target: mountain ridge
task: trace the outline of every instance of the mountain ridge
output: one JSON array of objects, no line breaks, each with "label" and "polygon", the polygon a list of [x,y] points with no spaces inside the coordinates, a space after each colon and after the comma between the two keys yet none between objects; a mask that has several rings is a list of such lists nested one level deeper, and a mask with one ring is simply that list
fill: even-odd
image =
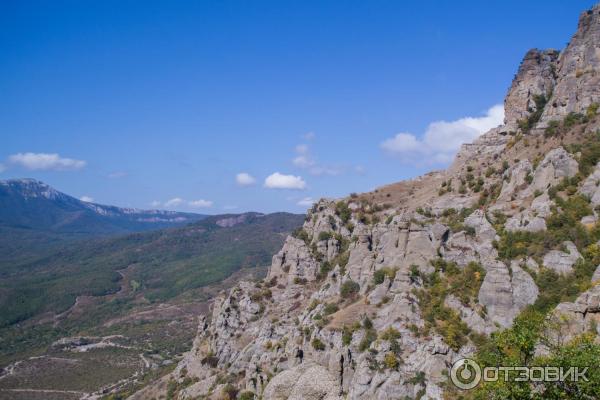
[{"label": "mountain ridge", "polygon": [[99,234],[125,233],[135,231],[162,228],[192,222],[204,218],[206,215],[158,210],[145,210],[104,205],[80,200],[61,192],[42,182],[34,179],[25,178],[5,180],[0,181],[0,211],[0,224],[22,227],[40,229],[62,233]]},{"label": "mountain ridge", "polygon": [[577,32],[561,52],[533,50],[527,53],[506,95],[506,122],[461,148],[450,168],[335,201],[321,200],[310,209],[303,227],[289,238],[273,258],[267,277],[261,282],[243,282],[216,297],[211,312],[202,317],[193,347],[170,375],[140,390],[135,384],[121,393],[135,400],[167,395],[173,398],[293,400],[495,398],[587,398],[600,397],[600,374],[594,372],[589,385],[575,382],[484,382],[472,391],[461,391],[449,381],[452,365],[466,357],[476,359],[481,366],[596,365],[600,348],[600,180],[600,3],[580,15]]}]

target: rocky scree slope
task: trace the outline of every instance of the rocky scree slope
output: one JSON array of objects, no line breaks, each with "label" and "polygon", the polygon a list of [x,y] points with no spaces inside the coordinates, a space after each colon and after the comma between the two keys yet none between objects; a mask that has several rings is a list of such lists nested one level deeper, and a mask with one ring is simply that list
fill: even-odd
[{"label": "rocky scree slope", "polygon": [[[546,335],[565,341],[587,332],[597,339],[600,316],[600,287],[592,282],[600,278],[600,232],[597,221],[600,202],[600,119],[597,114],[600,97],[599,66],[600,30],[600,5],[582,14],[577,31],[565,50],[528,51],[506,97],[506,122],[462,148],[449,169],[337,201],[321,200],[308,212],[303,228],[288,238],[273,261],[265,281],[244,282],[215,299],[211,314],[201,319],[195,344],[170,377],[170,395],[180,398],[214,398],[311,399],[391,399],[406,398],[439,399],[452,392],[446,379],[449,367],[459,358],[473,356],[492,334],[511,327],[521,313],[531,309],[567,322]],[[546,351],[541,342],[536,348],[536,355]],[[141,399],[148,391],[132,396]]]}]

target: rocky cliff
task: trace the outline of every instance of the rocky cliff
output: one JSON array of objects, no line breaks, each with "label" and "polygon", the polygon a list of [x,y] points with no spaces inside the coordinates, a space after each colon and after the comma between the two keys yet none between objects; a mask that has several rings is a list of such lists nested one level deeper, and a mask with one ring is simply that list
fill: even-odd
[{"label": "rocky cliff", "polygon": [[[548,311],[548,319],[561,315],[569,321],[560,337],[569,339],[588,331],[597,336],[600,317],[598,289],[592,282],[600,278],[597,219],[600,200],[600,118],[596,115],[600,98],[598,63],[600,44],[600,5],[582,13],[577,31],[565,50],[532,50],[527,53],[513,81],[505,101],[506,122],[461,149],[450,169],[334,201],[322,199],[308,211],[303,228],[288,238],[280,252],[275,255],[266,280],[242,283],[214,300],[212,314],[202,317],[194,346],[169,378],[177,382],[188,381],[174,392],[179,399],[232,397],[239,391],[239,398],[286,399],[441,399],[448,388],[448,369],[456,359],[474,355],[491,333],[510,328],[518,315],[527,309]],[[572,285],[572,290],[559,293],[554,285]],[[142,392],[134,397],[141,398],[149,393]]]}]

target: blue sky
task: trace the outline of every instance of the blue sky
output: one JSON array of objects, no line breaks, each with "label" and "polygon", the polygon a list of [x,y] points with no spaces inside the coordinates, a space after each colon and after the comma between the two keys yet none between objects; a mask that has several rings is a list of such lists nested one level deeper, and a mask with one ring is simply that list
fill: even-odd
[{"label": "blue sky", "polygon": [[473,137],[502,117],[500,105],[522,57],[529,48],[563,48],[575,30],[579,13],[592,5],[592,1],[413,2],[387,1],[194,2],[114,1],[3,1],[0,16],[0,179],[27,177],[40,179],[71,195],[92,198],[99,203],[146,208],[156,207],[210,213],[283,210],[303,212],[311,198],[342,196],[411,177],[446,165],[458,143]]}]

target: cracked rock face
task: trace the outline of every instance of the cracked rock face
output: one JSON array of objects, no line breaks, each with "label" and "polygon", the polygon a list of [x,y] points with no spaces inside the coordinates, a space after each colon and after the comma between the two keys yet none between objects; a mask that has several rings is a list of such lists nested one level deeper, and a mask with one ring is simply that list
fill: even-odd
[{"label": "cracked rock face", "polygon": [[598,163],[595,168],[592,174],[587,177],[584,181],[582,186],[579,191],[582,194],[586,196],[590,199],[592,206],[596,206],[600,205],[600,163]]},{"label": "cracked rock face", "polygon": [[580,112],[584,113],[589,105],[600,100],[600,75],[598,71],[600,67],[600,53],[597,46],[600,41],[600,5],[596,5],[590,10],[583,12],[580,17],[578,27],[576,32],[567,46],[561,53],[558,62],[556,72],[556,82],[553,89],[553,94],[542,116],[542,122],[561,118],[571,112]]},{"label": "cracked rock face", "polygon": [[536,110],[536,104],[534,100],[534,95],[546,95],[551,93],[556,83],[556,71],[559,52],[555,50],[544,50],[532,49],[527,52],[512,83],[511,87],[504,103],[505,109],[505,124],[516,127],[518,121],[526,118],[531,112]]},{"label": "cracked rock face", "polygon": [[572,177],[576,175],[578,171],[578,164],[568,152],[561,147],[549,151],[534,173],[532,183],[527,190],[532,194],[536,191],[546,191],[550,186],[558,184],[564,177]]},{"label": "cracked rock face", "polygon": [[592,282],[595,283],[600,282],[600,265],[598,265],[592,277]]},{"label": "cracked rock face", "polygon": [[303,364],[290,369],[277,375],[270,381],[265,390],[263,396],[263,400],[334,400],[343,399],[339,396],[340,390],[337,379],[329,373],[327,369],[321,366],[313,364]]},{"label": "cracked rock face", "polygon": [[544,257],[543,262],[544,266],[551,269],[560,274],[566,274],[573,271],[573,266],[578,259],[583,258],[577,249],[577,248],[572,242],[568,241],[563,243],[566,251],[554,250],[549,251]]},{"label": "cracked rock face", "polygon": [[546,223],[544,218],[538,216],[531,211],[525,210],[508,219],[505,225],[505,229],[509,231],[520,231],[537,232],[546,230]]},{"label": "cracked rock face", "polygon": [[517,265],[513,265],[510,270],[503,262],[497,261],[489,265],[485,265],[486,269],[486,275],[479,293],[479,303],[485,306],[492,322],[504,328],[511,326],[514,319],[520,311],[530,304],[533,304],[537,298],[539,292],[535,283],[529,274]]},{"label": "cracked rock face", "polygon": [[596,329],[596,334],[600,334],[599,328],[600,324],[600,285],[596,285],[582,294],[573,302],[562,303],[557,306],[551,317],[552,325],[552,329],[548,332],[548,336],[554,340],[555,344],[560,345],[568,342],[577,336]]}]

